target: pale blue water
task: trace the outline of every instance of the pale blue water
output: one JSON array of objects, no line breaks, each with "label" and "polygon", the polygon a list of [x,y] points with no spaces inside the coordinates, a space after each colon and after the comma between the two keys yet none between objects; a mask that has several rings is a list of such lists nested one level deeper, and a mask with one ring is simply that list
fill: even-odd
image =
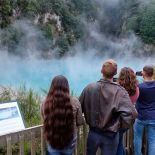
[{"label": "pale blue water", "polygon": [[25,86],[30,87],[37,91],[41,92],[42,89],[47,90],[49,88],[52,78],[57,75],[63,75],[67,77],[69,81],[70,87],[70,88],[74,93],[78,95],[86,85],[90,82],[96,81],[100,76],[99,66],[96,65],[95,62],[93,63],[87,61],[81,60],[80,61],[76,59],[66,58],[68,59],[60,60],[34,60],[28,61],[17,59],[13,60],[13,62],[9,61],[5,61],[0,63],[0,84],[6,86],[18,87],[24,84]]},{"label": "pale blue water", "polygon": [[[0,66],[0,85],[6,86],[17,87],[21,86],[21,85],[25,84],[25,86],[29,88],[29,87],[39,92],[40,93],[42,93],[42,89],[47,90],[48,90],[49,87],[51,83],[52,78],[57,75],[63,75],[67,77],[69,81],[70,87],[70,88],[74,93],[75,95],[79,95],[85,86],[89,83],[94,82],[100,79],[102,75],[101,75],[100,71],[103,61],[107,58],[101,57],[95,57],[78,56],[74,57],[70,57],[60,60],[38,60],[34,59],[24,60],[17,58],[12,58],[8,59],[8,58],[1,59]],[[144,64],[144,60],[132,59],[117,59],[119,71],[121,67],[128,66],[132,68],[136,71],[137,71],[141,70],[143,66],[149,62],[149,60],[145,60]],[[142,80],[139,76],[140,81]]]}]

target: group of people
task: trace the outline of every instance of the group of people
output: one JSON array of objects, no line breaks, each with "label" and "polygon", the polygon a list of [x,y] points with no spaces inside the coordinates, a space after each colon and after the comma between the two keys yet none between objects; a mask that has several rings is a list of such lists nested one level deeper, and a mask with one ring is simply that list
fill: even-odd
[{"label": "group of people", "polygon": [[42,104],[41,109],[43,120],[44,136],[47,142],[48,154],[51,155],[73,155],[76,146],[77,132],[77,127],[81,125],[86,121],[89,127],[89,130],[87,140],[87,146],[86,155],[95,155],[99,147],[101,151],[101,155],[125,155],[125,151],[123,145],[123,135],[134,123],[134,155],[141,155],[142,139],[143,131],[145,126],[147,132],[148,150],[148,155],[155,155],[155,80],[153,80],[153,66],[145,66],[141,72],[145,82],[139,84],[136,79],[136,75],[132,69],[128,67],[122,68],[116,82],[113,81],[114,77],[117,73],[117,64],[114,60],[110,59],[103,63],[101,70],[102,76],[100,80],[85,87],[78,99],[70,95],[70,91],[68,81],[65,76],[57,76],[53,79],[47,96],[44,103]]}]

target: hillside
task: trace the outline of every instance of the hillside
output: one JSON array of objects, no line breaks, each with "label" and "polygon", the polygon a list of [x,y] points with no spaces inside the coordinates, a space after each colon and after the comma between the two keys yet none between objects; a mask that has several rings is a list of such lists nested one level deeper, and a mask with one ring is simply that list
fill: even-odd
[{"label": "hillside", "polygon": [[[26,57],[25,56],[33,50],[38,51],[39,55],[42,57],[48,58],[53,56],[59,57],[63,56],[73,47],[78,43],[85,49],[94,47],[100,51],[109,48],[105,43],[101,43],[95,38],[89,35],[95,31],[105,37],[112,38],[115,40],[122,38],[127,37],[132,33],[136,34],[144,44],[143,47],[144,53],[153,54],[155,53],[155,17],[155,0],[141,1],[143,0],[130,0],[132,1],[124,0],[80,0],[11,0],[1,0],[0,11],[1,9],[0,27],[1,25],[0,34],[1,39],[0,42],[0,48],[4,50],[6,48],[9,53]],[[30,49],[26,51],[25,49]]]}]

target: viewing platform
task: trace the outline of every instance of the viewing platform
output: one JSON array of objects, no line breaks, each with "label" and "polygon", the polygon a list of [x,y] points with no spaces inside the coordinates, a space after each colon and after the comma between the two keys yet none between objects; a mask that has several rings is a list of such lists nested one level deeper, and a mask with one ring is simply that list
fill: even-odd
[{"label": "viewing platform", "polygon": [[[37,125],[39,126],[36,126],[19,131],[4,135],[0,136],[0,147],[1,151],[3,148],[6,152],[6,155],[46,155],[46,144],[43,137],[43,130],[42,125]],[[78,129],[77,145],[74,155],[85,155],[86,151],[86,142],[88,130],[88,126],[86,124],[82,126]],[[124,144],[126,152],[126,155],[133,155],[133,134],[132,129],[129,129],[124,136]],[[144,133],[143,144],[143,148],[142,146],[143,151],[143,155],[147,155],[147,148],[145,135]],[[100,151],[99,152],[98,150],[97,155],[100,155]]]}]

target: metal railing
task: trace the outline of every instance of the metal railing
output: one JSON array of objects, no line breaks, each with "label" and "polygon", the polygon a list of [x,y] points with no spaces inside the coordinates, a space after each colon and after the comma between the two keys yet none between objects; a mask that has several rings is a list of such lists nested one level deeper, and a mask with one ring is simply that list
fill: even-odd
[{"label": "metal railing", "polygon": [[[46,147],[43,136],[43,132],[42,125],[38,125],[40,126],[35,126],[27,129],[0,136],[0,148],[5,150],[6,153],[4,154],[9,155],[45,155],[46,153]],[[77,142],[77,147],[76,147],[74,155],[85,155],[86,151],[86,140],[88,131],[88,127],[85,123],[84,125],[80,127],[78,131]],[[132,127],[131,129],[127,131],[124,135],[124,145],[126,150],[126,154],[129,155],[133,155],[133,132]],[[147,154],[146,147],[146,141],[144,137],[143,146],[143,154],[145,155]],[[25,151],[25,147],[30,151],[27,152]],[[101,154],[100,153],[100,151],[98,151],[97,155]],[[29,149],[27,146],[29,143]],[[14,154],[14,152],[15,148],[16,150]]]}]

